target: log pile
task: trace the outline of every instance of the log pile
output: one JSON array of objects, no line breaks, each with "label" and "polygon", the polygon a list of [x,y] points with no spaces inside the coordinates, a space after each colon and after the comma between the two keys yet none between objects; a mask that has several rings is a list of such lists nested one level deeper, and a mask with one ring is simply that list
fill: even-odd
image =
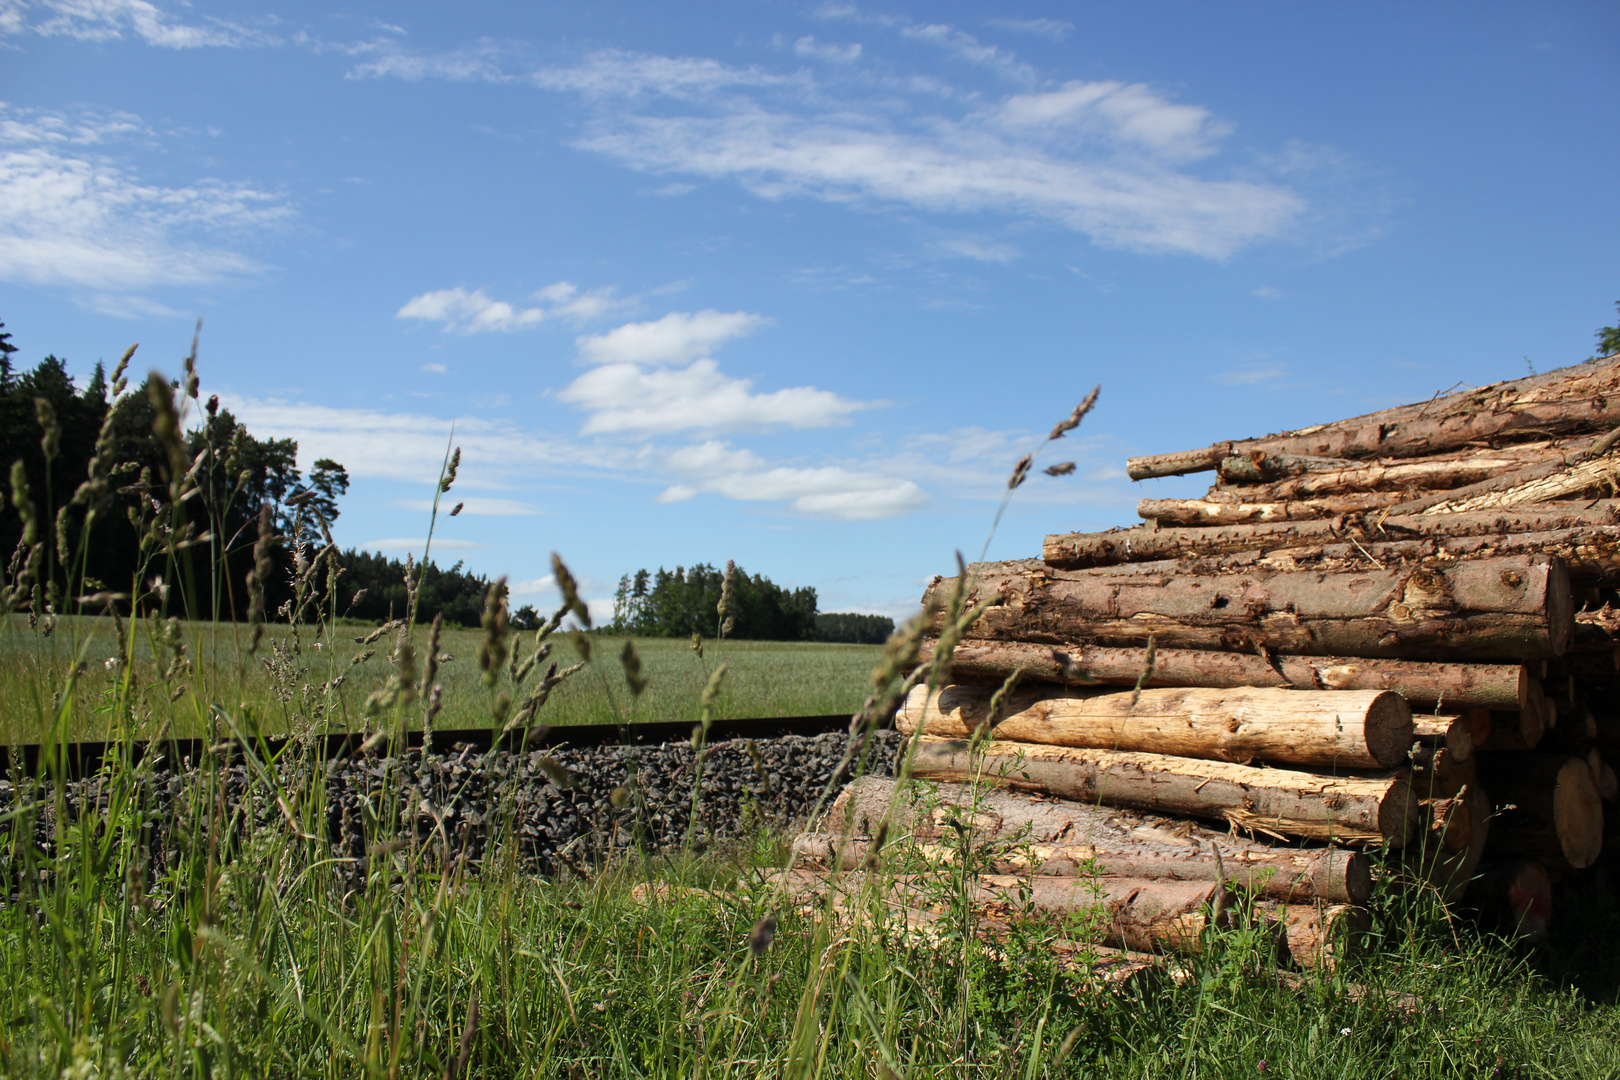
[{"label": "log pile", "polygon": [[[944,679],[917,685],[898,709],[895,726],[912,737],[910,775],[940,785],[928,794],[865,780],[844,791],[823,832],[799,840],[800,874],[878,865],[885,843],[907,836],[907,859],[965,859],[964,835],[1017,840],[1019,854],[989,855],[973,902],[994,909],[998,875],[1015,875],[1028,908],[1073,914],[1069,890],[1089,887],[1100,922],[1095,940],[1121,947],[1185,950],[1242,895],[1251,914],[1263,908],[1298,961],[1331,962],[1352,945],[1372,881],[1364,852],[1375,845],[1395,854],[1381,886],[1417,881],[1482,910],[1529,938],[1545,933],[1557,891],[1620,846],[1620,636],[1620,359],[1615,357],[1317,427],[1128,461],[1135,480],[1211,470],[1216,482],[1201,499],[1142,499],[1138,527],[1046,537],[1040,559],[970,565],[962,578],[935,578],[923,598],[932,626],[918,663],[931,666],[945,650]],[[985,612],[959,635],[953,616],[978,604]]]}]

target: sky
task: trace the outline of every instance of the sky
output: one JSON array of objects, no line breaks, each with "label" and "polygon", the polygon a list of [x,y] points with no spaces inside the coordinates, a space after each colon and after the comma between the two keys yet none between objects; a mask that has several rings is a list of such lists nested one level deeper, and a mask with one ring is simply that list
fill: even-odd
[{"label": "sky", "polygon": [[[619,3],[563,4],[0,0],[0,315],[27,365],[52,352],[80,376],[139,341],[138,365],[177,374],[199,317],[202,394],[218,393],[256,435],[297,438],[302,464],[335,457],[354,478],[336,529],[341,544],[420,555],[436,473],[451,442],[464,452],[453,499],[466,507],[435,533],[434,558],[510,579],[516,604],[554,605],[549,553],[560,552],[602,614],[622,573],[729,559],[784,586],[817,588],[821,610],[909,614],[930,578],[964,557],[1036,558],[1046,533],[1132,524],[1137,499],[1198,495],[1208,476],[1130,483],[1124,460],[1317,423],[1587,359],[1620,294],[1620,6],[1612,3]],[[1101,397],[1079,430],[1043,446],[1047,432],[1097,383]],[[1014,461],[1038,448],[1036,469],[990,534]],[[1040,467],[1073,461],[1073,475],[1052,478]]]}]

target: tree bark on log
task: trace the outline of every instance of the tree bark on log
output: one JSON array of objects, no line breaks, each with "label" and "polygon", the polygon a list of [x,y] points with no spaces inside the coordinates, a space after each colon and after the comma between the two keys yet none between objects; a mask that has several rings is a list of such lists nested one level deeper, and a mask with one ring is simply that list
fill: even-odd
[{"label": "tree bark on log", "polygon": [[1476,755],[1460,760],[1445,748],[1420,747],[1414,747],[1409,767],[1399,774],[1409,782],[1420,800],[1454,798],[1466,787],[1477,782]]},{"label": "tree bark on log", "polygon": [[1299,966],[1310,969],[1333,970],[1359,953],[1365,936],[1371,927],[1370,917],[1364,909],[1347,905],[1292,905],[1281,905],[1277,911],[1292,960]]},{"label": "tree bark on log", "polygon": [[1595,506],[1554,504],[1499,511],[1437,515],[1407,514],[1384,517],[1374,514],[1336,519],[1192,529],[1167,529],[1146,525],[1100,533],[1052,534],[1045,538],[1042,555],[1049,566],[1064,569],[1219,555],[1258,550],[1312,548],[1327,544],[1356,542],[1366,545],[1429,539],[1437,541],[1479,537],[1510,537],[1577,531],[1584,540],[1611,534],[1589,532],[1620,524],[1620,501],[1606,500]]},{"label": "tree bark on log", "polygon": [[1365,903],[1371,892],[1371,866],[1365,855],[1343,849],[1279,847],[1200,827],[1184,819],[1166,819],[1114,807],[1036,797],[1003,790],[981,790],[962,784],[912,785],[903,789],[891,778],[863,777],[844,788],[827,814],[826,832],[803,836],[794,842],[794,854],[824,865],[853,870],[871,854],[874,836],[881,833],[892,839],[909,834],[916,843],[937,849],[942,861],[958,849],[939,840],[964,841],[950,820],[969,829],[965,842],[974,845],[1014,843],[993,855],[998,872],[1081,873],[1088,859],[1107,875],[1225,882],[1257,890],[1270,899],[1295,902]]},{"label": "tree bark on log", "polygon": [[1422,511],[1425,515],[1486,511],[1503,507],[1551,502],[1588,492],[1606,493],[1612,497],[1620,480],[1620,456],[1612,454],[1574,465],[1551,474],[1509,487],[1504,490],[1445,500]]},{"label": "tree bark on log", "polygon": [[1254,760],[1343,768],[1389,768],[1405,758],[1413,739],[1412,713],[1402,697],[1389,691],[1302,691],[1245,687],[1217,690],[1193,688],[1149,689],[1139,693],[1084,691],[1047,687],[1002,691],[985,686],[955,684],[931,693],[926,685],[913,688],[895,718],[897,728],[908,735],[918,731],[945,738],[969,738],[989,728],[1001,740],[1085,748],[1141,751],[1242,763]]},{"label": "tree bark on log", "polygon": [[1220,442],[1204,449],[1128,459],[1126,472],[1135,480],[1215,469],[1225,458],[1254,452],[1357,459],[1372,457],[1411,458],[1523,433],[1561,434],[1606,429],[1620,422],[1620,360],[1609,358],[1598,364],[1590,364],[1465,392],[1442,399],[1395,408],[1333,423],[1261,438]]},{"label": "tree bark on log", "polygon": [[1452,852],[1465,850],[1469,847],[1472,836],[1473,815],[1466,786],[1457,796],[1424,801],[1427,817],[1427,833],[1430,840],[1442,850]]},{"label": "tree bark on log", "polygon": [[[1474,720],[1468,715],[1447,716],[1441,715],[1424,715],[1415,713],[1413,717],[1413,740],[1426,746],[1437,749],[1443,747],[1458,761],[1468,760],[1472,755],[1474,748],[1473,734]],[[1489,722],[1489,710],[1481,710]]]},{"label": "tree bark on log", "polygon": [[1320,840],[1386,840],[1398,848],[1413,837],[1419,818],[1419,801],[1404,778],[1329,777],[1290,769],[1273,769],[1160,755],[993,742],[974,754],[963,741],[922,738],[912,771],[919,778],[956,782],[985,779],[1014,790],[1040,792],[1066,799],[1227,821],[1269,835]]},{"label": "tree bark on log", "polygon": [[1587,763],[1582,759],[1550,754],[1480,756],[1480,779],[1496,802],[1497,814],[1492,830],[1492,850],[1501,854],[1536,860],[1557,869],[1582,870],[1595,862],[1603,847],[1604,811]]},{"label": "tree bark on log", "polygon": [[[1273,686],[1305,690],[1390,690],[1402,695],[1415,710],[1450,709],[1517,709],[1521,705],[1528,676],[1523,665],[1446,663],[1333,657],[1273,656],[1271,664],[1256,654],[1158,648],[1146,687],[1180,686],[1216,688]],[[1000,683],[1020,668],[1029,680],[1073,686],[1135,686],[1145,669],[1146,649],[1063,646],[1018,642],[970,640],[958,644],[950,668],[953,678]],[[919,654],[918,665],[931,663],[936,642],[929,638]]]},{"label": "tree bark on log", "polygon": [[1202,527],[1316,520],[1392,507],[1406,500],[1407,495],[1397,492],[1375,492],[1370,493],[1301,500],[1253,503],[1204,499],[1144,499],[1139,501],[1137,512],[1140,518],[1156,522],[1160,526]]},{"label": "tree bark on log", "polygon": [[[968,630],[968,638],[1059,644],[1085,642],[1108,646],[1145,646],[1151,637],[1162,647],[1414,659],[1523,660],[1561,655],[1573,634],[1574,618],[1567,576],[1560,561],[1539,556],[1473,560],[1435,568],[1398,568],[1334,574],[1260,571],[1241,575],[1206,577],[1172,573],[1111,576],[1056,570],[1035,561],[976,564],[971,567],[966,603],[1001,598]],[[956,580],[935,578],[924,595],[924,608],[932,613],[932,631],[937,633]]]}]

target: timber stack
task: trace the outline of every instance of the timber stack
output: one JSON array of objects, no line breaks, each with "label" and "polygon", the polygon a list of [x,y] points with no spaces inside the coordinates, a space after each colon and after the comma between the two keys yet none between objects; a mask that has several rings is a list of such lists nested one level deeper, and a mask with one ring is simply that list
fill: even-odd
[{"label": "timber stack", "polygon": [[[1201,499],[1142,499],[1137,527],[1047,536],[1040,559],[969,565],[960,578],[935,578],[923,596],[932,631],[918,662],[948,651],[943,682],[918,685],[900,706],[895,725],[912,737],[910,775],[939,785],[919,791],[868,778],[844,790],[824,828],[798,841],[800,887],[839,868],[871,867],[886,840],[907,836],[910,856],[961,863],[967,835],[1013,842],[980,867],[977,903],[1006,906],[999,875],[1016,875],[1026,906],[1062,913],[1083,893],[1102,914],[1095,940],[1130,949],[1194,949],[1208,920],[1229,917],[1236,894],[1265,912],[1300,962],[1330,962],[1350,946],[1370,890],[1419,883],[1492,914],[1526,937],[1544,933],[1559,883],[1574,883],[1620,843],[1620,595],[1620,354],[1602,360],[1297,431],[1128,460],[1133,480],[1213,471],[1216,482]],[[1394,854],[1376,884],[1366,854],[1374,846]],[[979,606],[984,613],[963,630],[952,614]]]}]

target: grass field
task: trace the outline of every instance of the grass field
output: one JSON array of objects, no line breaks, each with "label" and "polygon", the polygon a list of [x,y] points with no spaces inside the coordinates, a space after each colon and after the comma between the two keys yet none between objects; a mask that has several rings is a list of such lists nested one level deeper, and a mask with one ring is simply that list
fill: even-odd
[{"label": "grass field", "polygon": [[[266,734],[293,732],[317,722],[308,691],[340,675],[347,676],[323,707],[332,731],[364,726],[364,703],[390,676],[386,656],[393,634],[365,647],[355,642],[369,633],[367,626],[301,627],[297,636],[283,624],[269,627],[255,655],[244,655],[249,634],[243,626],[181,623],[187,663],[165,679],[173,658],[162,626],[138,625],[134,637],[134,732],[139,735],[166,730],[183,737],[203,730],[211,701],[227,704]],[[717,704],[717,717],[763,717],[852,713],[860,708],[880,647],[817,643],[706,641],[701,658],[688,641],[643,638],[634,642],[649,681],[642,696],[628,694],[618,657],[625,639],[594,634],[592,667],[559,686],[545,708],[551,725],[696,719],[699,697],[713,669],[723,661],[728,669]],[[68,738],[101,740],[109,731],[108,703],[118,696],[123,672],[115,624],[107,617],[64,618],[49,638],[28,629],[26,616],[0,618],[0,742],[36,742],[52,722],[55,690],[78,661],[86,665],[74,683]],[[484,686],[475,658],[482,631],[452,627],[444,632],[440,650],[453,657],[440,668],[446,706],[434,723],[443,729],[488,727],[494,691]],[[552,657],[565,667],[579,658],[573,643],[557,641]],[[414,639],[424,648],[428,628],[418,627]],[[350,662],[369,651],[374,655],[358,664]]]}]

